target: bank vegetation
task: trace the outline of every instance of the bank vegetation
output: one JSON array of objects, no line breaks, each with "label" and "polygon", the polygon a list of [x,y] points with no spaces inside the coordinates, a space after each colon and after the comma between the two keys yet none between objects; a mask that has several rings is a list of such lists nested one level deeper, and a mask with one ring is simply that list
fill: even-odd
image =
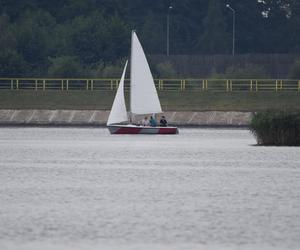
[{"label": "bank vegetation", "polygon": [[258,145],[264,145],[287,146],[300,146],[300,112],[286,111],[265,111],[263,112],[258,112],[254,114],[250,125],[250,129],[255,136],[257,140]]}]

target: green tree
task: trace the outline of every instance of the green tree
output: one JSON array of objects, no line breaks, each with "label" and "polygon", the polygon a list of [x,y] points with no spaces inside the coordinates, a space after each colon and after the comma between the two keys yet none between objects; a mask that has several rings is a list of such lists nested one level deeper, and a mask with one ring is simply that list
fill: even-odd
[{"label": "green tree", "polygon": [[81,16],[74,19],[72,23],[71,31],[68,43],[74,55],[78,57],[83,64],[94,64],[100,61],[109,62],[113,62],[119,58],[128,54],[129,42],[129,31],[125,24],[116,16],[110,17],[105,17],[103,13],[99,12],[95,12],[92,16],[86,17]]},{"label": "green tree", "polygon": [[0,77],[20,77],[28,75],[28,70],[27,65],[22,56],[18,54],[16,50],[8,49],[6,50],[1,50],[0,53]]},{"label": "green tree", "polygon": [[294,64],[290,70],[289,74],[289,78],[296,79],[300,79],[300,60],[296,60],[294,63]]},{"label": "green tree", "polygon": [[288,37],[290,44],[289,43],[290,52],[295,53],[300,53],[300,2],[296,0],[292,0],[294,1],[291,1],[290,8],[291,14],[289,20],[288,18],[289,23],[289,27],[288,32],[289,33]]},{"label": "green tree", "polygon": [[[289,50],[288,41],[287,37],[289,37],[288,26],[289,4],[290,0],[263,0],[264,9],[264,13],[265,17],[264,22],[265,20],[263,41],[264,41],[262,49],[265,53],[287,53]],[[270,40],[272,45],[270,47]],[[283,38],[285,40],[283,43]]]},{"label": "green tree", "polygon": [[[170,5],[174,6],[170,14],[170,54],[222,54],[231,52],[232,12],[224,6],[228,3],[236,10],[236,53],[300,53],[300,0],[249,0],[245,1],[237,0],[153,0],[149,1],[139,0],[27,0],[18,1],[0,0],[0,34],[1,58],[10,61],[12,73],[18,68],[27,75],[37,76],[46,74],[53,64],[48,58],[76,57],[82,67],[93,72],[98,65],[104,68],[117,63],[121,58],[128,57],[130,45],[130,33],[131,29],[136,29],[147,54],[166,54],[166,47],[167,14]],[[2,60],[6,75],[10,72]],[[13,58],[7,58],[9,54]],[[16,58],[20,60],[19,64]]]},{"label": "green tree", "polygon": [[206,54],[219,54],[228,53],[230,50],[230,37],[227,31],[226,21],[223,13],[223,9],[220,0],[210,0],[209,3],[206,17],[204,18],[202,27],[204,31],[200,38],[200,42],[198,45],[202,52]]},{"label": "green tree", "polygon": [[177,0],[172,3],[173,9],[170,15],[170,41],[171,39],[170,48],[171,54],[192,54],[201,52],[201,48],[199,39],[203,33],[203,29],[201,25],[207,13],[208,1],[206,0],[195,0],[183,1]]},{"label": "green tree", "polygon": [[48,65],[48,57],[52,55],[50,53],[51,42],[53,38],[52,33],[53,35],[52,29],[53,30],[55,26],[55,22],[49,13],[42,11],[38,11],[34,12],[28,11],[24,15],[17,23],[16,29],[17,45],[17,49],[27,63],[33,75],[45,73]]},{"label": "green tree", "polygon": [[[263,53],[265,44],[267,39],[268,34],[266,34],[265,29],[266,22],[263,16],[263,11],[265,11],[265,7],[263,3],[256,0],[243,1],[237,0],[230,0],[228,2],[232,8],[236,10],[236,20],[235,31],[236,38],[235,42],[236,48],[236,53]],[[228,28],[232,36],[232,11],[226,8],[226,13]]]},{"label": "green tree", "polygon": [[173,66],[170,62],[167,61],[162,63],[157,64],[155,69],[157,73],[157,77],[164,78],[172,78],[176,77],[176,71]]},{"label": "green tree", "polygon": [[48,70],[48,75],[52,77],[82,77],[84,73],[79,61],[76,57],[66,56],[60,56],[62,57],[52,58],[50,60],[51,64]]},{"label": "green tree", "polygon": [[149,54],[164,54],[166,51],[165,33],[165,29],[163,24],[165,23],[165,19],[162,19],[162,16],[156,14],[151,11],[149,11],[147,15],[140,34],[137,30],[139,36],[142,41],[145,52]]},{"label": "green tree", "polygon": [[0,47],[2,48],[0,51],[0,77],[6,77],[21,76],[26,74],[26,64],[22,56],[17,51],[17,39],[15,35],[14,27],[10,22],[8,15],[1,15],[0,18]]},{"label": "green tree", "polygon": [[9,17],[6,15],[4,14],[0,16],[0,35],[1,33],[0,40],[0,48],[7,49],[15,49],[17,44],[17,41],[13,27],[13,26],[10,22]]},{"label": "green tree", "polygon": [[263,78],[265,79],[270,77],[266,72],[266,71],[263,66],[262,66],[255,64],[250,64],[248,63],[244,65],[237,65],[231,66],[227,68],[224,76],[225,78],[242,79],[256,79]]}]

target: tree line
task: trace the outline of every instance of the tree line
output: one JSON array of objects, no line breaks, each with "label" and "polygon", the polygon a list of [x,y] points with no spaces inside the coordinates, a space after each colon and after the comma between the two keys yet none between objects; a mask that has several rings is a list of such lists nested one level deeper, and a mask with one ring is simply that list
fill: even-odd
[{"label": "tree line", "polygon": [[2,0],[0,4],[0,77],[19,76],[37,76],[78,77],[87,76],[96,77],[109,75],[114,69],[115,65],[120,65],[129,54],[131,29],[136,30],[147,54],[158,55],[166,54],[167,32],[167,16],[169,16],[170,44],[170,54],[174,55],[217,54],[230,54],[232,49],[232,30],[233,12],[225,5],[229,3],[236,13],[236,54],[261,53],[300,53],[300,2],[296,0],[249,0],[245,1],[233,0],[170,0],[60,0],[24,0],[20,1]]}]

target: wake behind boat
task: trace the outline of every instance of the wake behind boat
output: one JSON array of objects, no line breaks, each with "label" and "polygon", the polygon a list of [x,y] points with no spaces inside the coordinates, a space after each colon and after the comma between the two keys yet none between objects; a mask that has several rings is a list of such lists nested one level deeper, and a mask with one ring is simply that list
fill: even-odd
[{"label": "wake behind boat", "polygon": [[152,75],[145,55],[141,45],[135,32],[132,32],[131,49],[130,90],[130,116],[128,120],[128,117],[125,103],[124,90],[124,82],[128,60],[126,62],[119,85],[113,104],[107,123],[107,126],[111,134],[178,134],[178,127],[161,127],[139,126],[131,124],[123,125],[124,122],[132,121],[133,115],[145,115],[162,113],[160,102],[157,93]]}]

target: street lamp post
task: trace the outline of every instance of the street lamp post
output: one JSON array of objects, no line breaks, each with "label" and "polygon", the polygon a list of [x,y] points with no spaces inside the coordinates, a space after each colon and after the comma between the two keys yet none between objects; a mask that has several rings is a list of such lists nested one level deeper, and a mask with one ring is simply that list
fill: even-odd
[{"label": "street lamp post", "polygon": [[169,29],[170,23],[170,13],[173,7],[171,6],[168,7],[167,20],[167,56],[169,56],[169,43],[170,37],[169,39],[170,35],[170,27]]},{"label": "street lamp post", "polygon": [[225,6],[228,8],[232,11],[233,15],[233,20],[232,35],[232,54],[234,57],[235,53],[235,13],[236,13],[234,9],[228,4]]}]

